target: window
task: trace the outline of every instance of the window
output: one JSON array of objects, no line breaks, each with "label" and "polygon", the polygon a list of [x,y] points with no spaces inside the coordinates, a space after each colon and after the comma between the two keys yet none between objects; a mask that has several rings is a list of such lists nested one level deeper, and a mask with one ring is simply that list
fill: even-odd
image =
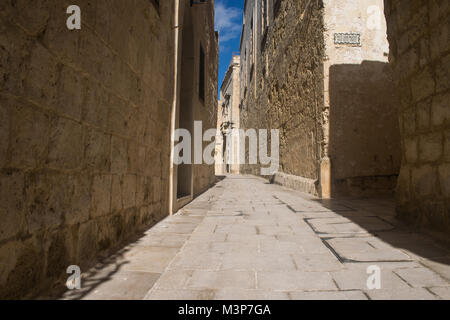
[{"label": "window", "polygon": [[199,73],[199,97],[203,102],[205,99],[205,54],[202,46],[200,44],[200,54]]}]

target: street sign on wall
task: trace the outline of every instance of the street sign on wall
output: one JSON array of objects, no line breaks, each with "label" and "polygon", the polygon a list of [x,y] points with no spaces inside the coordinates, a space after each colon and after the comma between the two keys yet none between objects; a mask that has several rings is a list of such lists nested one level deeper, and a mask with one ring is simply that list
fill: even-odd
[{"label": "street sign on wall", "polygon": [[361,43],[361,35],[358,33],[335,33],[334,36],[334,43],[337,44],[356,45],[360,45]]}]

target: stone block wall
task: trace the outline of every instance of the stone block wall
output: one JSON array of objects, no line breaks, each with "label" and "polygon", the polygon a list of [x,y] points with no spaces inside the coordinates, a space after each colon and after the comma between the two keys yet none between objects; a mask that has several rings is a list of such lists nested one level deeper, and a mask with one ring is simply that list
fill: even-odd
[{"label": "stone block wall", "polygon": [[[272,180],[325,198],[343,196],[370,196],[384,194],[393,195],[399,170],[400,156],[400,142],[397,111],[397,100],[388,63],[388,45],[382,0],[341,0],[305,1],[276,0],[272,1],[247,1],[241,49],[241,87],[242,107],[241,128],[280,129],[280,174]],[[359,43],[339,43],[335,41],[335,34],[350,34],[359,36]],[[265,3],[269,3],[269,25],[267,29],[261,28]],[[259,165],[245,165],[244,172],[259,175]],[[369,26],[369,20],[378,22],[375,27]],[[374,8],[378,9],[376,19],[372,16]],[[296,176],[303,182],[298,183]]]},{"label": "stone block wall", "polygon": [[[207,130],[217,128],[218,92],[219,52],[219,38],[214,29],[214,1],[206,5],[200,5],[192,7],[194,17],[193,21],[194,25],[194,38],[198,38],[202,45],[205,51],[205,98],[203,102],[196,101],[194,104],[194,119],[197,121],[202,121],[203,133]],[[193,197],[196,197],[210,188],[215,182],[215,168],[214,164],[208,164],[204,162],[201,164],[193,164]],[[211,143],[212,139],[211,142],[203,141],[203,152]],[[190,8],[190,2],[185,0],[185,7]],[[214,148],[211,153],[214,158]],[[196,92],[195,96],[199,96]]]},{"label": "stone block wall", "polygon": [[450,81],[450,2],[446,0],[403,0],[397,1],[385,0],[385,9],[388,25],[388,36],[391,48],[390,61],[395,72],[401,102],[399,107],[402,144],[402,164],[397,189],[397,210],[400,217],[421,226],[430,226],[449,232],[450,226]]},{"label": "stone block wall", "polygon": [[[241,128],[276,129],[280,129],[280,172],[318,181],[318,165],[320,157],[319,143],[322,139],[321,122],[321,115],[323,104],[323,62],[324,50],[322,9],[320,2],[313,1],[307,6],[309,1],[283,0],[276,13],[273,7],[276,1],[269,1],[268,13],[270,22],[265,40],[261,26],[260,1],[256,1],[254,24],[254,51],[256,56],[253,75],[243,49],[241,49],[241,68],[247,68],[247,75],[241,74],[241,100],[242,98]],[[260,166],[244,165],[241,172],[260,175]],[[251,23],[253,10],[247,9],[246,23]],[[249,43],[250,32],[244,32],[244,43]],[[250,0],[247,6],[253,5]],[[251,49],[247,48],[247,55]],[[314,194],[318,191],[314,188]]]},{"label": "stone block wall", "polygon": [[113,247],[141,228],[152,225],[168,213],[169,134],[172,92],[173,22],[173,1],[159,1],[159,8],[153,0],[78,0],[82,15],[82,30],[69,31],[66,26],[68,1],[52,0],[27,1],[23,0],[2,0],[0,6],[0,153],[0,298],[21,298],[31,296],[48,287],[57,279],[66,278],[65,271],[69,265],[87,266],[100,251]]}]

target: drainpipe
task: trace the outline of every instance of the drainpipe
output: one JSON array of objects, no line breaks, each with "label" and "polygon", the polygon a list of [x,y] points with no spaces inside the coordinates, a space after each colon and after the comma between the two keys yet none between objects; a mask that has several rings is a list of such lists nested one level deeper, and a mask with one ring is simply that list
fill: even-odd
[{"label": "drainpipe", "polygon": [[169,215],[173,215],[174,193],[174,140],[176,121],[178,86],[178,64],[179,42],[179,0],[175,0],[174,9],[174,70],[173,79],[174,83],[173,88],[173,98],[171,110],[170,137],[171,137],[170,144],[170,161],[169,184]]}]

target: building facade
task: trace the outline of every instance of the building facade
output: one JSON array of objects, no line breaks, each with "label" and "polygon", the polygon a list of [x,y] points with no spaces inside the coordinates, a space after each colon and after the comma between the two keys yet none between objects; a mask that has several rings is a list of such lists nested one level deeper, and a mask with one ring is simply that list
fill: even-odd
[{"label": "building facade", "polygon": [[[245,4],[244,23],[241,39],[241,128],[276,128],[280,130],[280,172],[271,177],[275,182],[323,197],[395,195],[398,215],[404,220],[446,231],[450,229],[449,219],[450,175],[448,162],[449,140],[448,129],[449,95],[449,18],[450,6],[446,0],[423,1],[339,0],[335,1],[281,0],[253,1],[247,0]],[[241,172],[259,174],[259,165],[244,165]]]},{"label": "building facade", "polygon": [[68,4],[63,0],[48,1],[2,1],[0,7],[0,189],[0,298],[21,298],[33,296],[51,287],[65,288],[67,266],[77,265],[86,270],[100,253],[117,246],[140,230],[148,228],[204,191],[215,181],[214,165],[187,165],[181,169],[171,164],[171,136],[175,128],[192,128],[194,120],[202,120],[204,129],[216,126],[218,55],[218,38],[214,30],[214,1],[192,7],[189,0],[171,1],[141,0],[130,2],[121,0],[77,1],[81,14],[81,29],[69,30],[66,25]]},{"label": "building facade", "polygon": [[[271,178],[276,182],[326,198],[339,195],[393,194],[400,165],[400,141],[397,117],[397,102],[388,66],[389,45],[387,39],[382,0],[350,0],[328,1],[271,0],[257,1],[247,0],[245,4],[244,23],[241,40],[241,97],[242,103],[241,128],[280,129],[280,171]],[[260,165],[244,165],[243,172],[257,174]]]},{"label": "building facade", "polygon": [[216,142],[216,175],[221,175],[229,173],[236,174],[240,173],[239,155],[240,141],[239,137],[240,119],[240,59],[239,55],[234,55],[223,81],[220,92],[220,98],[218,108],[218,116]]}]

